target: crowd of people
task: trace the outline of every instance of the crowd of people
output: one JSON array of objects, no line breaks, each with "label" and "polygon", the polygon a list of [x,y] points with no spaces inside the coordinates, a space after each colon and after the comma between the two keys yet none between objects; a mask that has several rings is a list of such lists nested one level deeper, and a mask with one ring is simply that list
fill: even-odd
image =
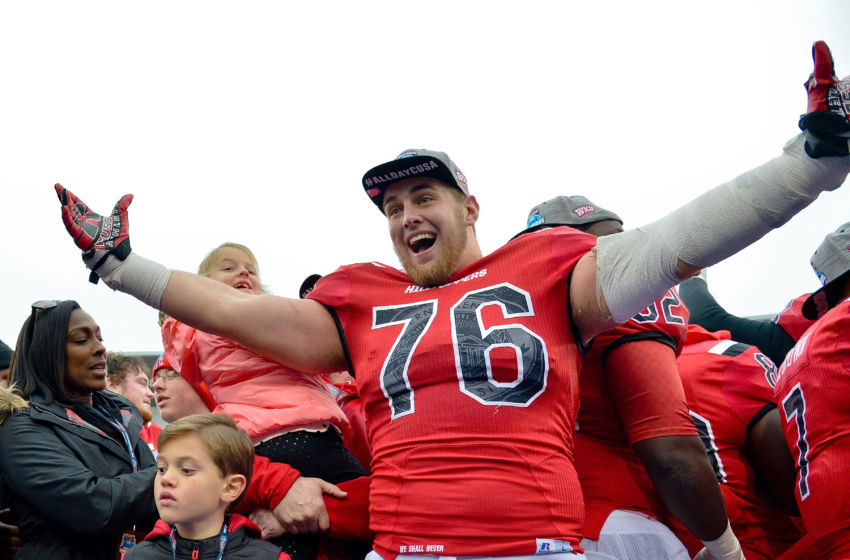
[{"label": "crowd of people", "polygon": [[[751,323],[724,313],[697,274],[779,227],[823,192],[841,186],[850,170],[850,82],[837,80],[826,44],[813,47],[815,70],[806,85],[809,103],[798,134],[775,159],[703,195],[657,222],[626,231],[619,216],[582,196],[558,196],[533,208],[519,234],[488,256],[480,249],[474,229],[481,209],[458,166],[444,153],[414,148],[366,172],[361,185],[384,217],[403,270],[379,263],[363,263],[308,277],[295,299],[265,293],[257,262],[248,246],[227,242],[212,250],[194,274],[168,269],[131,251],[127,194],[108,215],[100,215],[58,183],[63,222],[91,271],[90,276],[159,310],[164,352],[151,370],[136,357],[106,352],[97,321],[74,300],[35,301],[12,352],[0,346],[0,376],[6,361],[9,382],[0,389],[0,435],[4,552],[20,559],[289,558],[296,560],[424,560],[440,557],[585,559],[838,559],[850,557],[850,506],[842,469],[850,449],[844,374],[850,372],[850,223],[827,235],[811,261],[824,287],[800,298],[771,323]],[[153,423],[152,398],[167,426]]]}]

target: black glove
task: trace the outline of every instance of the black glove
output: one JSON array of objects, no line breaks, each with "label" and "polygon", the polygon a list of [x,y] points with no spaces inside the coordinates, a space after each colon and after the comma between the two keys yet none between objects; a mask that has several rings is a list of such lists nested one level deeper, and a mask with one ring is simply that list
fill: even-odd
[{"label": "black glove", "polygon": [[805,84],[808,94],[808,112],[800,117],[799,126],[806,134],[805,151],[812,158],[832,156],[847,156],[850,152],[848,148],[848,139],[850,135],[850,76],[840,80],[835,76],[832,55],[825,42],[817,40],[812,47],[814,70]]}]

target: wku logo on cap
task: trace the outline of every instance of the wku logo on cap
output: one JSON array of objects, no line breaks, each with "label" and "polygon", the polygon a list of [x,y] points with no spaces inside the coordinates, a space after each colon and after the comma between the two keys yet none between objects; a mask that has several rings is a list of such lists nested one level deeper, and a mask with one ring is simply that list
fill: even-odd
[{"label": "wku logo on cap", "polygon": [[588,213],[594,212],[597,210],[591,205],[585,205],[574,210],[574,212],[578,217],[582,217]]}]

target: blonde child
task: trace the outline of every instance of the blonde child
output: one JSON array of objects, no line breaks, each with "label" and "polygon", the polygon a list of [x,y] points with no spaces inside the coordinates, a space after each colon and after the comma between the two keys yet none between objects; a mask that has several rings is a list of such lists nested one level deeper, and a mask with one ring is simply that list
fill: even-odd
[{"label": "blonde child", "polygon": [[[257,454],[276,462],[287,463],[306,476],[319,478],[334,484],[366,475],[367,471],[343,444],[339,429],[347,424],[347,419],[320,376],[293,371],[274,361],[225,338],[203,332],[169,318],[161,325],[166,358],[186,379],[207,386],[217,406],[212,412],[230,415],[250,438]],[[256,259],[248,247],[234,243],[224,243],[209,253],[199,266],[198,273],[245,293],[257,295],[263,291]],[[315,535],[289,536],[274,540],[295,560],[313,560],[319,547]]]}]

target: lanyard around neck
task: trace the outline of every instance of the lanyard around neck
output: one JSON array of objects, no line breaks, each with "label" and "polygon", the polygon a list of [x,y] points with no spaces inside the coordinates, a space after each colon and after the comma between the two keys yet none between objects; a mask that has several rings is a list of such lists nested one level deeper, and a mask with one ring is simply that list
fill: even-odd
[{"label": "lanyard around neck", "polygon": [[[223,556],[228,540],[228,527],[226,521],[222,526],[219,538],[219,551],[217,556],[217,560],[222,560]],[[171,531],[169,535],[169,540],[172,548],[173,560],[177,559],[176,553],[177,541],[177,534],[176,525],[172,524],[171,527]]]},{"label": "lanyard around neck", "polygon": [[108,421],[121,433],[133,467],[133,472],[138,472],[138,462],[135,454],[127,431],[121,422],[114,418],[106,408],[98,404],[96,408],[105,415]]}]

